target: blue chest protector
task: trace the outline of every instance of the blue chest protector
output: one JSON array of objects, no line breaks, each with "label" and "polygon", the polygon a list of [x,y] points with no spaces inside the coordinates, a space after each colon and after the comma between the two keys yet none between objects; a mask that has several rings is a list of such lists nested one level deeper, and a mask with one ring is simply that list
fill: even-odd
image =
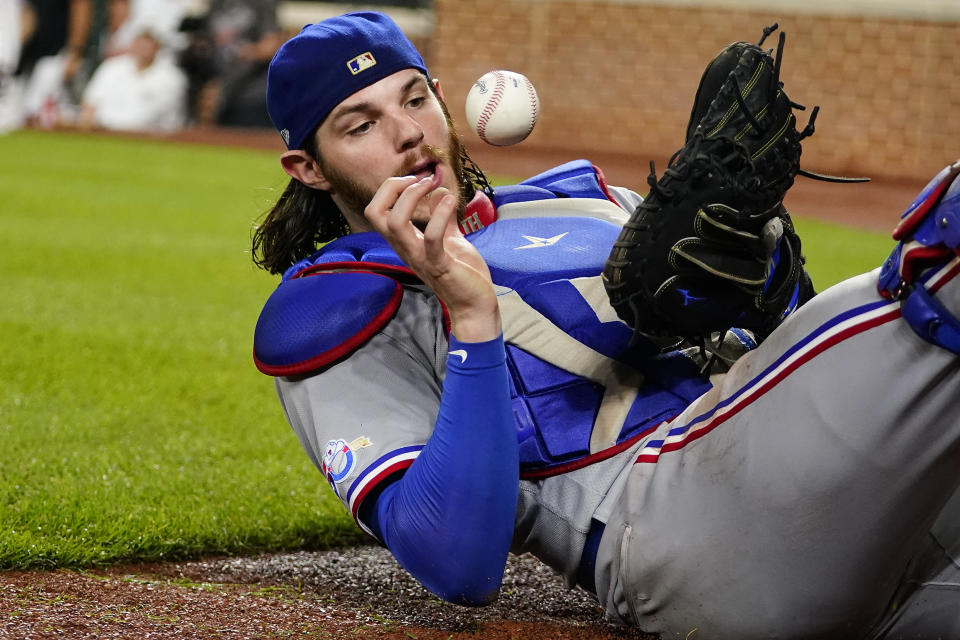
[{"label": "blue chest protector", "polygon": [[[518,439],[521,475],[531,479],[568,471],[613,455],[630,446],[659,423],[673,417],[709,388],[693,361],[677,351],[661,353],[655,344],[641,340],[631,345],[632,330],[618,320],[603,321],[582,292],[582,279],[598,278],[620,227],[602,219],[570,216],[550,216],[549,200],[556,198],[606,198],[605,189],[590,164],[582,161],[565,164],[519,185],[498,188],[493,202],[498,208],[517,202],[543,202],[544,217],[503,218],[467,237],[488,263],[494,283],[520,297],[521,321],[531,323],[531,331],[538,332],[540,326],[554,327],[595,353],[640,372],[644,381],[615,439],[601,450],[591,450],[591,435],[606,391],[599,381],[564,368],[527,348],[523,340],[510,340],[509,318],[504,317],[511,400]],[[254,358],[261,371],[271,375],[306,374],[347,356],[388,322],[402,299],[402,283],[416,280],[381,236],[374,233],[358,233],[340,238],[291,268],[264,307],[255,332]]]}]

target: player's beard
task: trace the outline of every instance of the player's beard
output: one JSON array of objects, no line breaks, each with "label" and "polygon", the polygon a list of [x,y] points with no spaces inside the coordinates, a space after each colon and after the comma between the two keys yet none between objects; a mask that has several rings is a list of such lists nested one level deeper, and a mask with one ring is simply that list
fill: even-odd
[{"label": "player's beard", "polygon": [[[466,207],[465,178],[463,167],[462,143],[448,116],[447,120],[449,132],[447,149],[426,145],[417,152],[410,152],[394,175],[400,177],[410,174],[414,167],[426,160],[430,160],[446,164],[455,176],[455,186],[458,203],[457,218],[461,221]],[[322,154],[318,161],[322,172],[330,184],[330,192],[337,195],[345,206],[361,215],[375,194],[375,189],[368,188],[330,165],[323,163]],[[413,224],[422,230],[426,227],[426,221],[413,220]]]}]

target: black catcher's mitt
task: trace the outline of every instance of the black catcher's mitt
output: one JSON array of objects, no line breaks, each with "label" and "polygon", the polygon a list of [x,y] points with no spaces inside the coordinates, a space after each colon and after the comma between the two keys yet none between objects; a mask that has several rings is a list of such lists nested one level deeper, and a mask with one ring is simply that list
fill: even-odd
[{"label": "black catcher's mitt", "polygon": [[725,48],[705,69],[692,110],[685,146],[675,154],[658,182],[651,162],[650,193],[623,228],[602,273],[610,301],[620,317],[639,332],[701,338],[734,326],[755,330],[761,338],[771,331],[788,311],[813,296],[813,288],[803,267],[800,241],[781,201],[798,173],[823,178],[800,169],[801,140],[812,133],[817,108],[803,132],[797,131],[793,108],[804,109],[787,98],[778,76],[784,39],[781,33],[776,59],[760,46],[777,25],[767,28],[759,44],[737,42]]}]

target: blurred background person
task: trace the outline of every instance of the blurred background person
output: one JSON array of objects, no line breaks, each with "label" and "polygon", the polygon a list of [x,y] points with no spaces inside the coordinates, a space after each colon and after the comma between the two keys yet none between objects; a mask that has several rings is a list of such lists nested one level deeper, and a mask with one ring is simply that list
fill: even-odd
[{"label": "blurred background person", "polygon": [[131,18],[131,0],[96,0],[94,15],[94,26],[87,52],[88,64],[92,72],[105,58],[127,52],[136,35],[133,31],[137,24]]},{"label": "blurred background person", "polygon": [[23,0],[0,0],[0,134],[21,127],[24,119],[22,104],[22,88],[14,78],[14,74],[18,67],[22,47],[25,41],[30,38],[35,28],[35,14],[31,5],[26,4]]},{"label": "blurred background person", "polygon": [[93,0],[26,0],[32,11],[34,19],[34,28],[24,43],[15,77],[23,87],[23,110],[27,123],[48,127],[57,125],[65,107],[71,103],[78,90],[72,83],[83,80],[80,73],[92,22]]},{"label": "blurred background person", "polygon": [[183,127],[186,116],[187,77],[177,65],[171,52],[164,48],[163,36],[151,26],[139,29],[127,52],[107,58],[97,68],[84,91],[78,125],[85,128],[96,127],[110,130],[168,132]]},{"label": "blurred background person", "polygon": [[181,55],[181,64],[190,78],[190,92],[191,118],[196,124],[245,127],[273,127],[266,110],[265,95],[267,67],[273,55],[285,39],[277,19],[277,0],[211,0],[207,14],[185,22],[184,27],[190,34],[189,44]]},{"label": "blurred background person", "polygon": [[186,35],[179,30],[184,20],[189,14],[206,12],[207,3],[200,0],[94,0],[93,25],[87,47],[85,65],[88,78],[103,60],[113,56],[129,52],[133,41],[140,33],[144,25],[149,25],[152,31],[161,38],[165,48],[177,52],[187,45]]}]

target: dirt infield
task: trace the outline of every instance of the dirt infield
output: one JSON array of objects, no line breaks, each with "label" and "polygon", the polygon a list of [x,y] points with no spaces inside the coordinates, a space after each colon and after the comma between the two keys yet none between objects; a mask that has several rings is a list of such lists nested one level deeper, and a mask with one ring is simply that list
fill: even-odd
[{"label": "dirt infield", "polygon": [[126,638],[381,638],[403,640],[518,640],[547,638],[559,640],[649,640],[654,637],[606,623],[595,600],[583,591],[566,589],[559,579],[532,557],[510,557],[499,601],[485,608],[458,607],[435,599],[403,571],[386,551],[375,546],[339,551],[266,555],[247,558],[224,558],[193,562],[119,567],[104,571],[6,572],[0,580],[0,639],[52,638],[89,639]]}]

